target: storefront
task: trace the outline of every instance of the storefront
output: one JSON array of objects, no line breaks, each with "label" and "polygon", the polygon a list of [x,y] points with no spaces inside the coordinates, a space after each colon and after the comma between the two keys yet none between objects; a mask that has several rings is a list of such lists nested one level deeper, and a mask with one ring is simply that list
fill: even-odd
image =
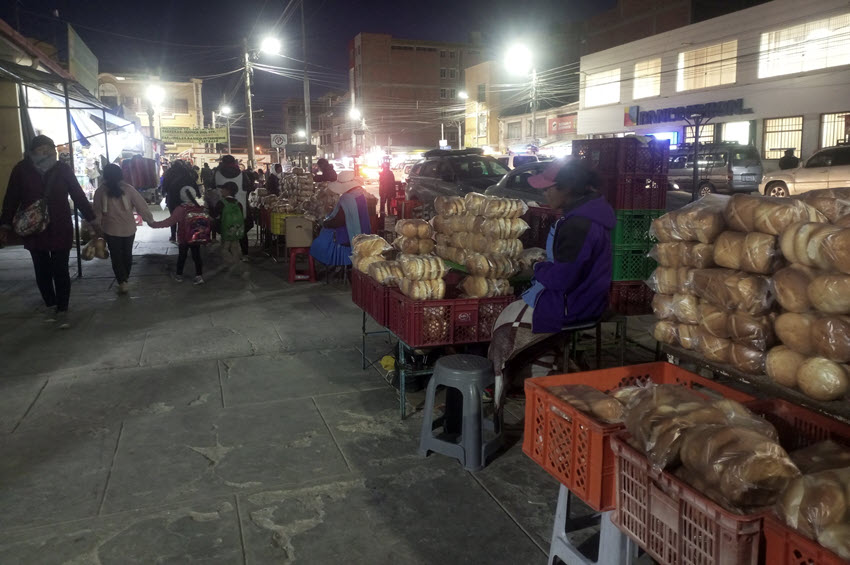
[{"label": "storefront", "polygon": [[694,121],[698,121],[700,143],[734,142],[756,146],[767,170],[774,170],[785,149],[794,149],[796,155],[806,158],[819,149],[846,140],[850,123],[850,102],[842,87],[850,78],[850,43],[845,39],[850,22],[850,10],[844,2],[830,0],[808,3],[779,0],[583,57],[581,61],[582,84],[577,133],[587,137],[638,134],[668,138],[673,146],[694,141]]},{"label": "storefront", "polygon": [[540,154],[561,157],[570,154],[572,141],[577,138],[578,108],[577,102],[565,105],[539,110],[534,117],[535,121],[532,125],[532,113],[511,115],[509,111],[500,116],[500,150],[504,153],[521,153],[526,152],[529,146],[533,146]]}]

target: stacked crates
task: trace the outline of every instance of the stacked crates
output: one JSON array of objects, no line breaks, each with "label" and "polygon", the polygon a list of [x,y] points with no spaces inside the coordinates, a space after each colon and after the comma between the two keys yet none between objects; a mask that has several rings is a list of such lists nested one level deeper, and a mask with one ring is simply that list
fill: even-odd
[{"label": "stacked crates", "polygon": [[572,155],[587,162],[601,177],[600,191],[615,210],[617,223],[612,233],[613,255],[613,281],[610,296],[610,304],[613,311],[626,315],[646,314],[651,312],[652,293],[644,283],[657,265],[647,255],[655,242],[650,238],[649,231],[652,220],[666,213],[667,172],[669,151],[669,142],[656,140],[646,143],[635,137],[577,140],[573,142]]}]

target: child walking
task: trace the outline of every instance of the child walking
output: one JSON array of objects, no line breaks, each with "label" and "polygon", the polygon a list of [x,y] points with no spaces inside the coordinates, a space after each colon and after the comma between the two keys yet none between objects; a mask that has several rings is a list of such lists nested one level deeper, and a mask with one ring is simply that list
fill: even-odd
[{"label": "child walking", "polygon": [[236,195],[239,189],[234,182],[226,182],[221,188],[222,199],[213,210],[214,225],[221,236],[221,251],[225,267],[228,273],[232,275],[241,272],[243,279],[248,273],[242,269],[241,261],[242,257],[241,241],[245,233],[244,211],[241,203],[237,200]]},{"label": "child walking", "polygon": [[194,285],[205,284],[202,275],[203,268],[200,249],[201,245],[209,243],[210,239],[212,221],[202,205],[197,200],[195,189],[190,186],[185,186],[180,189],[180,196],[181,204],[175,209],[170,217],[161,221],[148,223],[151,228],[163,228],[177,225],[177,240],[179,252],[174,280],[182,283],[184,267],[188,254],[190,250],[195,269]]}]

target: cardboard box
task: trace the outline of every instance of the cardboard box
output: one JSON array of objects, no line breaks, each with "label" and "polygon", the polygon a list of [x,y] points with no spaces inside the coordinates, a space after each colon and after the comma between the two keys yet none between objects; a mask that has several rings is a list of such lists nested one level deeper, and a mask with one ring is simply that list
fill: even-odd
[{"label": "cardboard box", "polygon": [[289,217],[286,221],[286,244],[288,248],[301,247],[310,247],[313,241],[313,222],[303,217]]}]

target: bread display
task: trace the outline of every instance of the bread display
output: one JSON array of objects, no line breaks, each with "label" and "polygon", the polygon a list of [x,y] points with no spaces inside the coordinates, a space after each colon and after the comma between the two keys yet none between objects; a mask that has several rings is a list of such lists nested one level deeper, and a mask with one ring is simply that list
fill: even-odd
[{"label": "bread display", "polygon": [[752,374],[763,374],[765,365],[765,353],[761,350],[748,347],[739,343],[732,342],[729,353],[729,363],[739,371]]},{"label": "bread display", "polygon": [[414,300],[439,300],[445,297],[446,288],[445,283],[442,279],[420,280],[412,280],[408,278],[404,278],[400,280],[399,288],[403,294]]},{"label": "bread display", "polygon": [[694,242],[673,242],[669,243],[657,243],[650,252],[649,256],[657,261],[659,265],[666,267],[680,267],[709,268],[714,266],[714,245]]},{"label": "bread display", "polygon": [[509,258],[502,255],[488,254],[472,253],[467,255],[465,265],[470,275],[494,279],[506,279],[512,277],[518,270],[518,264]]},{"label": "bread display", "polygon": [[416,255],[429,255],[436,249],[436,242],[432,239],[427,239],[413,238],[405,236],[398,236],[393,243],[393,247],[403,254]]},{"label": "bread display", "polygon": [[780,345],[771,349],[767,354],[765,360],[765,370],[767,375],[777,384],[791,388],[797,387],[797,372],[801,364],[806,360],[805,356],[784,345]]},{"label": "bread display", "polygon": [[813,347],[815,354],[840,363],[850,363],[850,317],[842,316],[825,316],[815,320],[811,325]]},{"label": "bread display", "polygon": [[776,335],[781,342],[793,350],[805,356],[810,356],[814,354],[815,350],[812,341],[812,326],[817,318],[814,314],[786,312],[777,317],[775,321],[774,328]]},{"label": "bread display", "polygon": [[812,309],[812,304],[808,297],[808,287],[816,275],[816,271],[803,265],[797,264],[792,264],[776,272],[773,276],[773,289],[776,300],[783,309],[790,312],[802,313]]},{"label": "bread display", "polygon": [[695,269],[690,271],[684,285],[686,290],[711,303],[729,310],[738,309],[756,315],[763,314],[769,311],[773,304],[773,297],[770,291],[769,280],[762,276],[724,269]]},{"label": "bread display", "polygon": [[623,421],[624,407],[622,403],[612,396],[590,386],[578,384],[579,385],[561,385],[547,388],[548,392],[563,400],[576,409],[592,416],[606,423],[618,423]]},{"label": "bread display", "polygon": [[710,195],[697,201],[691,203],[677,210],[668,213],[654,220],[651,225],[650,234],[657,238],[659,242],[701,242],[707,244],[713,243],[717,236],[727,228],[723,213],[729,200],[728,196]]},{"label": "bread display", "polygon": [[655,293],[653,297],[652,304],[651,304],[655,318],[659,320],[675,320],[675,313],[673,303],[674,295],[669,295],[659,294]]},{"label": "bread display", "polygon": [[464,198],[456,196],[436,196],[434,203],[435,213],[441,216],[455,216],[464,214],[466,210]]},{"label": "bread display", "polygon": [[385,286],[396,286],[404,275],[400,263],[396,261],[379,261],[370,264],[368,268],[368,273],[370,277]]},{"label": "bread display", "polygon": [[429,223],[424,220],[418,219],[402,219],[395,224],[395,231],[397,235],[409,238],[429,239],[433,237],[434,233],[434,229]]},{"label": "bread display", "polygon": [[378,256],[392,250],[392,246],[384,239],[378,235],[362,234],[354,237],[352,244],[352,255],[363,257],[372,256]]},{"label": "bread display", "polygon": [[442,260],[435,256],[402,255],[399,259],[404,278],[413,281],[441,279],[445,276],[448,270]]},{"label": "bread display", "polygon": [[758,351],[763,352],[772,347],[775,341],[774,322],[771,316],[757,316],[741,311],[733,311],[727,316],[729,338],[737,343]]},{"label": "bread display", "polygon": [[468,298],[487,298],[501,296],[513,295],[513,288],[508,280],[504,279],[493,279],[476,276],[468,276],[461,281],[458,286]]},{"label": "bread display", "polygon": [[808,297],[815,309],[821,312],[832,314],[850,314],[850,276],[842,274],[830,275],[826,274],[815,277],[809,285],[807,291]]},{"label": "bread display", "polygon": [[724,213],[729,229],[742,232],[759,232],[772,235],[779,235],[791,224],[802,221],[826,223],[826,218],[814,208],[799,200],[794,200],[786,198],[775,198],[744,194],[735,194],[731,198]]},{"label": "bread display", "polygon": [[702,330],[715,337],[727,339],[730,337],[729,328],[729,321],[730,311],[726,309],[704,301],[699,304],[699,325]]},{"label": "bread display", "polygon": [[813,399],[823,401],[833,400],[844,397],[848,388],[848,378],[846,366],[842,365],[821,357],[812,357],[803,362],[800,366],[797,373],[797,385],[802,392]]}]

